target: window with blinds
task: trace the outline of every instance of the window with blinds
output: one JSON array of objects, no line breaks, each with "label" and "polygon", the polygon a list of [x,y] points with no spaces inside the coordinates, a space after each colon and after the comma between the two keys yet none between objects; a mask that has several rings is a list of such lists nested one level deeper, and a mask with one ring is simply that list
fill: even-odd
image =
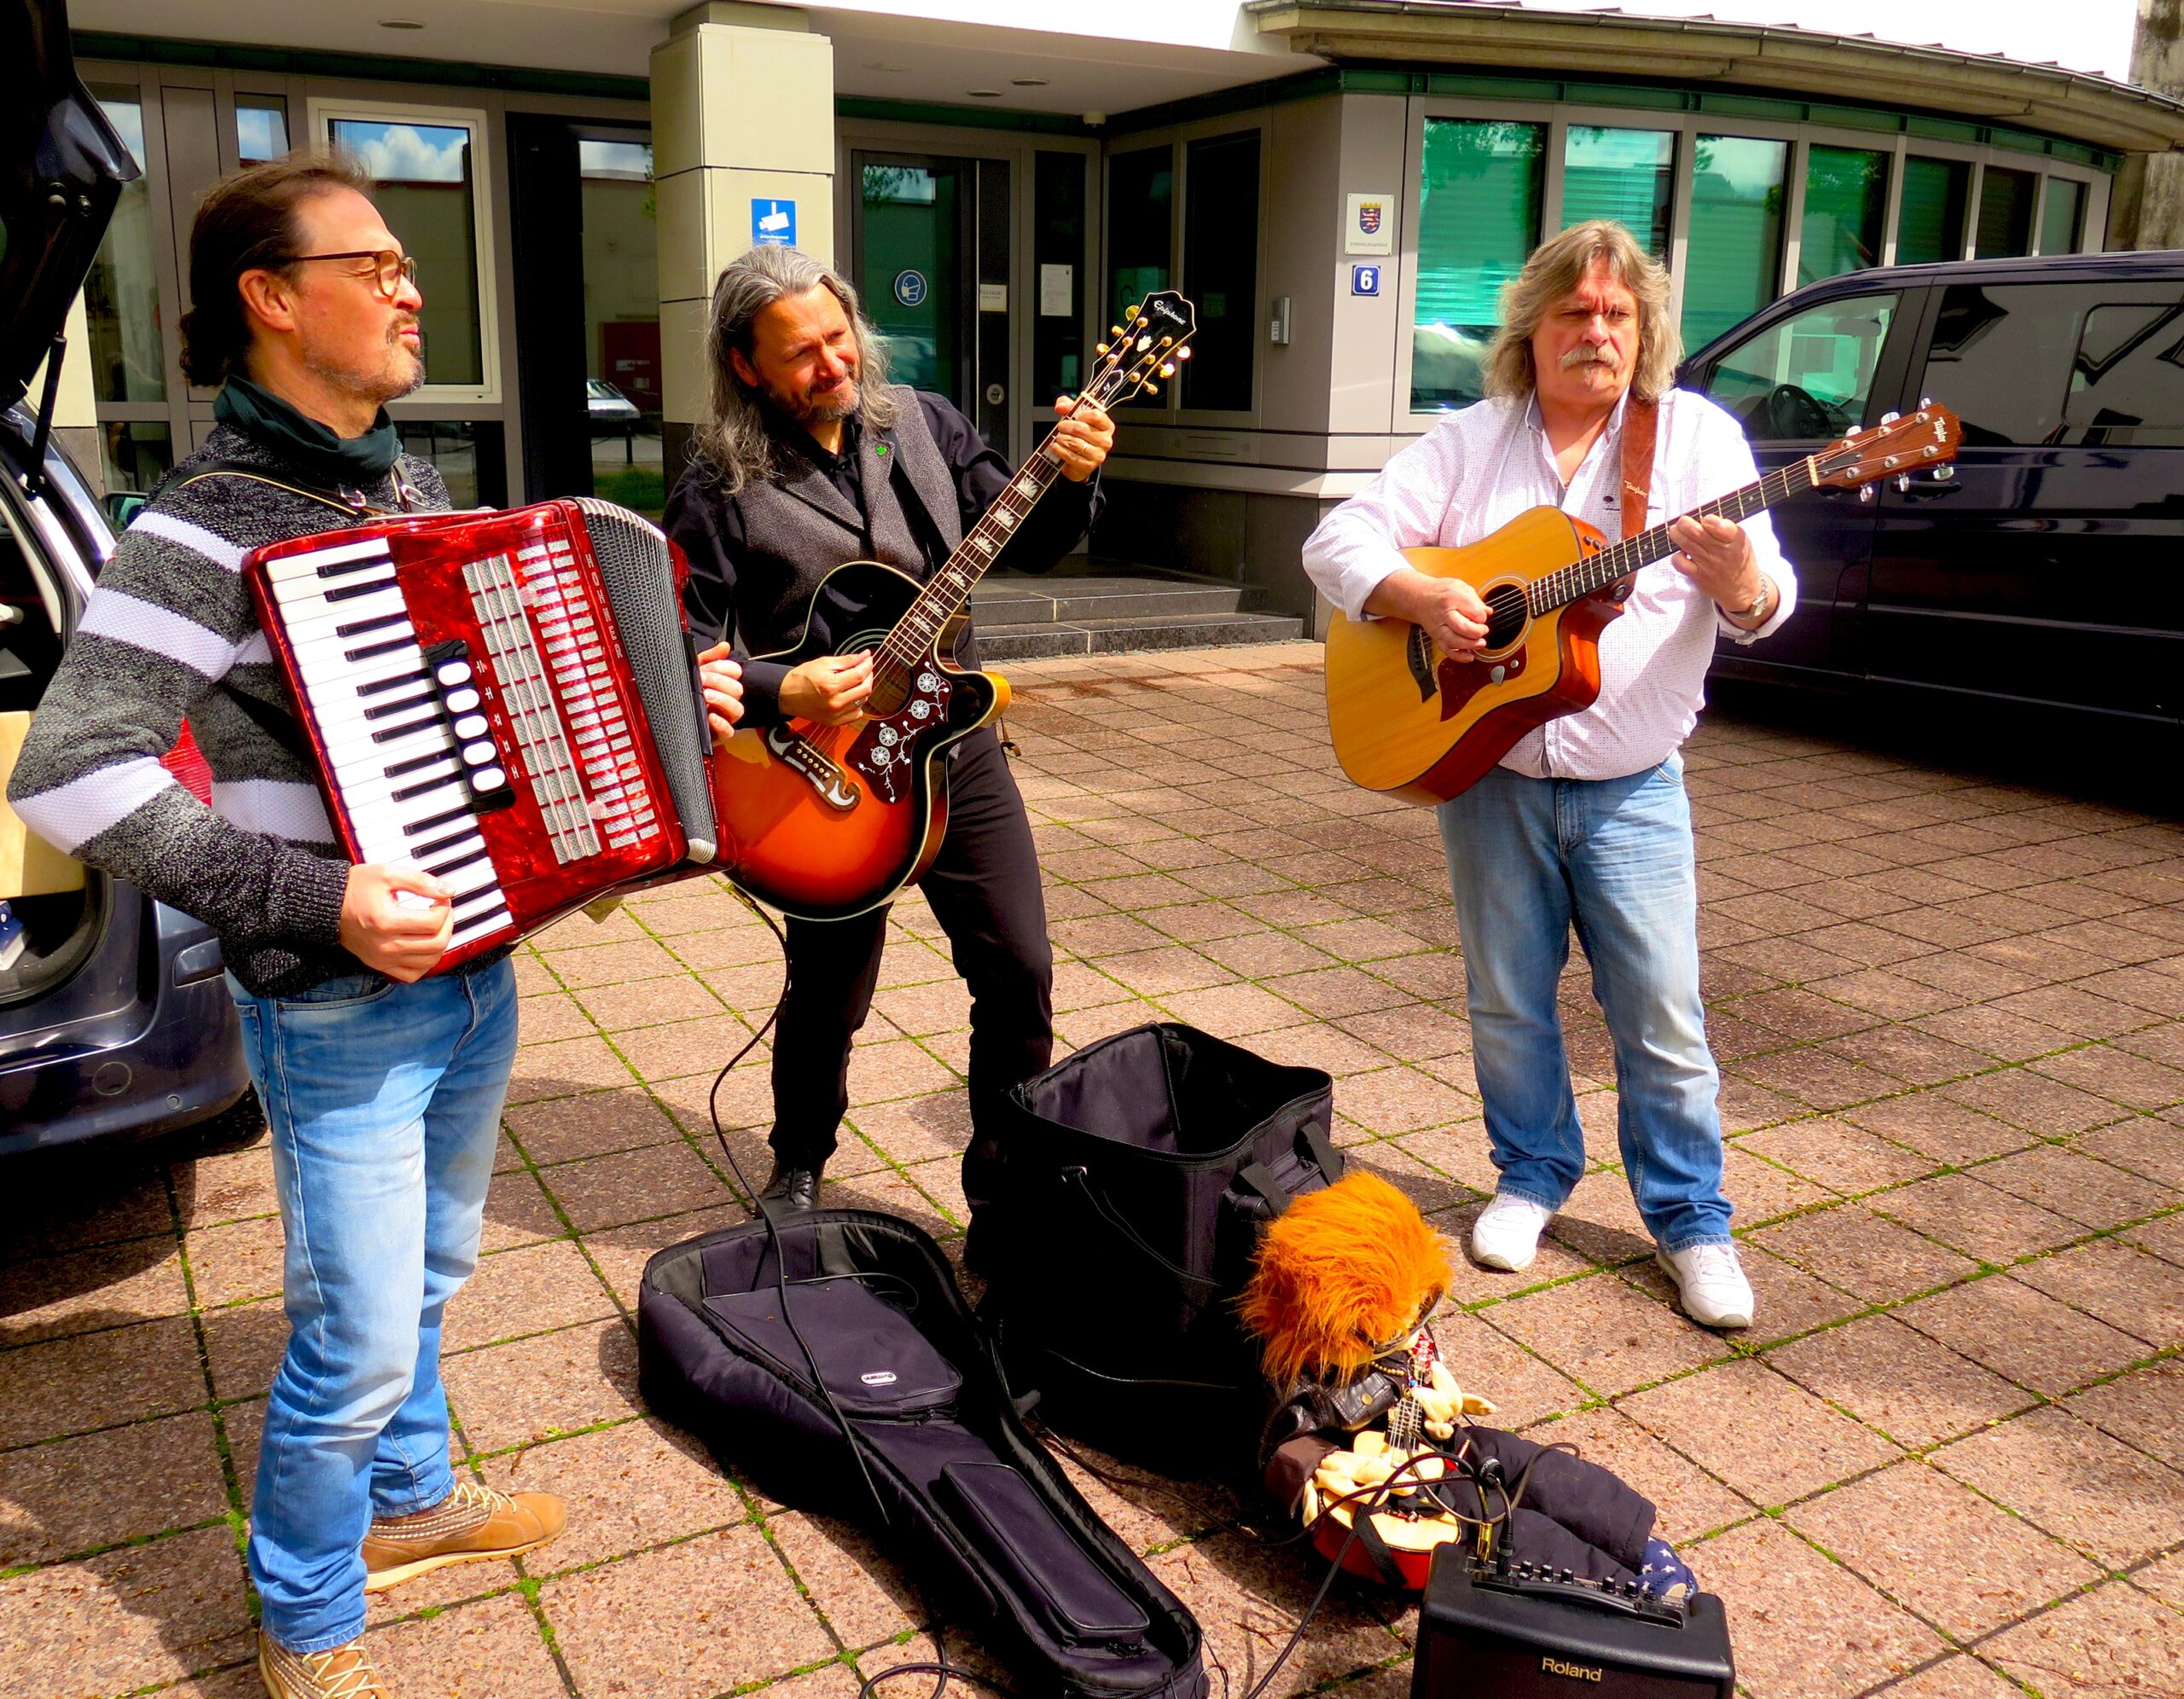
[{"label": "window with blinds", "polygon": [[1687,347],[1697,348],[1775,298],[1780,274],[1788,142],[1756,138],[1702,135],[1696,138],[1693,192],[1685,268],[1682,331]]},{"label": "window with blinds", "polygon": [[2045,199],[2041,217],[2040,252],[2044,255],[2077,252],[2082,235],[2085,185],[2076,181],[2052,177],[2047,179]]},{"label": "window with blinds", "polygon": [[1517,121],[1428,119],[1425,126],[1418,236],[1418,281],[1413,333],[1412,407],[1420,410],[1467,405],[1483,397],[1482,362],[1499,322],[1499,297],[1503,286],[1516,275],[1540,237],[1546,125]]},{"label": "window with blinds", "polygon": [[1653,258],[1665,264],[1669,258],[1675,140],[1673,132],[1571,125],[1566,130],[1561,213],[1563,229],[1592,219],[1610,219],[1624,226]]},{"label": "window with blinds", "polygon": [[1809,150],[1796,280],[1801,285],[1846,272],[1880,264],[1888,186],[1888,157],[1880,152],[1814,145]]},{"label": "window with blinds", "polygon": [[1970,167],[1966,162],[1914,157],[1905,159],[1903,184],[1899,210],[1896,261],[1900,264],[1926,264],[1963,258]]},{"label": "window with blinds", "polygon": [[1976,257],[1980,258],[2019,257],[2030,252],[2031,219],[2036,178],[2036,174],[1989,166],[1984,171],[1978,217]]}]

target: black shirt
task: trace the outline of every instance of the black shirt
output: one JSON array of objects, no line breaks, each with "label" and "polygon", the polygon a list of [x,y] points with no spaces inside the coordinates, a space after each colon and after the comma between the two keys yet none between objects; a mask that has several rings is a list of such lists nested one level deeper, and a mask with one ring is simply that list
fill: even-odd
[{"label": "black shirt", "polygon": [[[750,660],[737,635],[734,596],[747,534],[740,502],[708,488],[694,467],[683,472],[667,502],[662,526],[688,556],[691,574],[684,600],[693,631],[706,647],[729,635],[743,668],[746,698],[762,719],[775,717],[779,687],[788,669],[780,663]],[[986,444],[970,420],[944,397],[931,391],[915,391],[924,421],[956,485],[961,529],[967,533],[1014,475],[1014,470]],[[996,558],[992,570],[1044,573],[1087,532],[1102,502],[1097,475],[1082,484],[1058,478]],[[862,514],[868,514],[861,483],[858,420],[845,421],[841,454],[827,452],[799,424],[770,415],[770,429],[778,450],[808,460]],[[928,579],[949,553],[901,468],[900,456],[892,456],[897,501],[925,558],[913,576]]]}]

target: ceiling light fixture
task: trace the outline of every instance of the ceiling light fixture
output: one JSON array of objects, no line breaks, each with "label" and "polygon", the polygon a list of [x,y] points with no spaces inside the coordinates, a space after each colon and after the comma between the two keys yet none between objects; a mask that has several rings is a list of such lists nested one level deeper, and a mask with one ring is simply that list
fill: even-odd
[{"label": "ceiling light fixture", "polygon": [[380,28],[397,31],[421,31],[427,26],[423,20],[396,18],[379,20]]},{"label": "ceiling light fixture", "polygon": [[985,89],[973,89],[965,91],[968,97],[978,99],[996,99],[1001,97],[1001,91],[997,90]]},{"label": "ceiling light fixture", "polygon": [[1049,79],[1034,77],[1011,78],[1013,86],[1025,88],[1042,87],[1048,86]]}]

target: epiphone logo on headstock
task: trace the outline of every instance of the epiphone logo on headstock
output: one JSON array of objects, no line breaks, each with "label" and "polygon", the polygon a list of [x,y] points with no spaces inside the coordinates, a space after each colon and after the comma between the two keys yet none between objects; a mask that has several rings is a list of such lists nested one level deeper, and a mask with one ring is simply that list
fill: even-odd
[{"label": "epiphone logo on headstock", "polygon": [[1571,1679],[1584,1680],[1597,1684],[1603,1679],[1603,1668],[1567,1662],[1550,1656],[1543,1656],[1540,1662],[1543,1673]]}]

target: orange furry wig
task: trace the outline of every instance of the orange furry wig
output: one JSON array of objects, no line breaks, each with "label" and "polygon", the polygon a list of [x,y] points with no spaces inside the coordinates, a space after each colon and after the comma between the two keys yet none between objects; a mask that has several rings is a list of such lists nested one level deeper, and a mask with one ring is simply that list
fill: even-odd
[{"label": "orange furry wig", "polygon": [[1451,1282],[1451,1273],[1441,1240],[1409,1199],[1385,1180],[1356,1169],[1333,1186],[1300,1197],[1266,1230],[1239,1308],[1242,1322],[1262,1342],[1263,1371],[1275,1385],[1287,1388],[1305,1374],[1345,1384],[1365,1371],[1380,1353],[1407,1338]]}]

